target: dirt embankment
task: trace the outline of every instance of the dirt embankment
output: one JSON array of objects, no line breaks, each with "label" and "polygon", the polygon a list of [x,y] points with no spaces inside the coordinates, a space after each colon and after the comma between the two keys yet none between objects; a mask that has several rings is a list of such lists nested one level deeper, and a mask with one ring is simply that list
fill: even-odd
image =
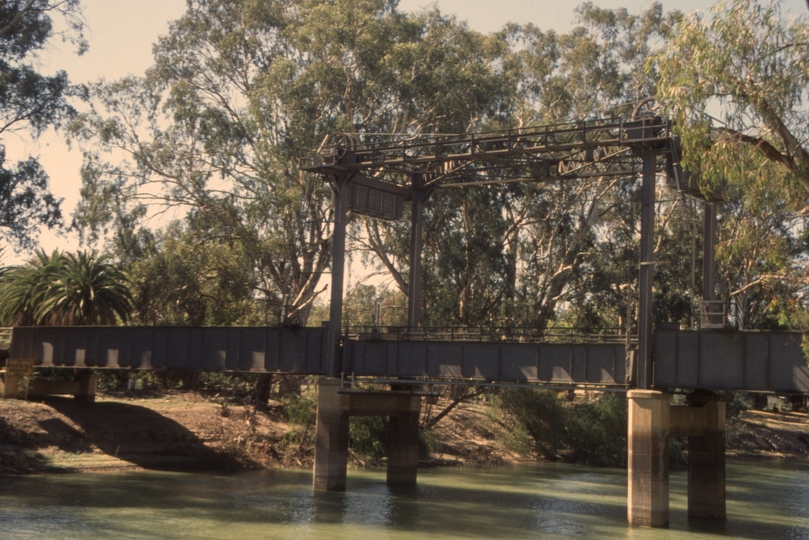
[{"label": "dirt embankment", "polygon": [[753,458],[758,457],[809,460],[809,414],[797,412],[779,412],[747,410],[738,417],[729,421],[726,434],[728,455],[738,457]]},{"label": "dirt embankment", "polygon": [[[313,455],[311,436],[293,432],[279,406],[258,410],[252,407],[222,404],[191,393],[146,397],[101,395],[95,404],[85,404],[69,399],[50,399],[43,403],[12,400],[0,402],[0,475],[46,471],[118,470],[139,468],[171,470],[311,466]],[[477,403],[462,403],[436,425],[435,432],[441,448],[427,464],[491,465],[521,461],[527,458],[504,450],[498,442],[498,426],[486,418],[485,407]],[[729,455],[744,456],[809,459],[809,418],[806,414],[748,411],[729,425],[728,434]],[[355,466],[374,465],[358,456],[351,456]],[[448,404],[448,400],[432,406],[439,411]]]},{"label": "dirt embankment", "polygon": [[[0,474],[57,471],[144,469],[185,470],[312,466],[314,425],[308,427],[290,426],[280,405],[257,409],[251,406],[233,405],[206,398],[194,393],[171,393],[150,397],[100,394],[94,404],[85,404],[69,398],[51,398],[43,402],[29,402],[16,400],[0,401]],[[491,423],[485,420],[485,407],[478,404],[462,404],[436,426],[435,432],[441,443],[441,451],[433,454],[425,465],[469,464],[488,465],[517,461],[522,458],[501,449]],[[350,452],[351,465],[361,467],[383,464]],[[447,401],[433,406],[432,411],[443,410]]]},{"label": "dirt embankment", "polygon": [[280,416],[272,411],[256,412],[251,408],[225,405],[209,401],[195,394],[177,394],[151,398],[127,398],[102,396],[93,404],[81,403],[69,398],[53,398],[41,403],[12,400],[0,402],[0,472],[22,473],[43,470],[85,470],[141,468],[154,469],[212,469],[291,465],[273,451],[273,446],[287,430],[286,424]]}]

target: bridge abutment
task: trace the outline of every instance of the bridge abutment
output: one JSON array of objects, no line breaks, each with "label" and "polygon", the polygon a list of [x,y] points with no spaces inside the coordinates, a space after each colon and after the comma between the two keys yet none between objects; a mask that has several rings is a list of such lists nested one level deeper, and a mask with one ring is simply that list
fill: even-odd
[{"label": "bridge abutment", "polygon": [[3,372],[5,373],[0,374],[0,398],[5,399],[12,399],[17,397],[19,390],[19,383],[22,378]]},{"label": "bridge abutment", "polygon": [[391,485],[412,485],[416,483],[418,460],[418,424],[421,400],[421,395],[411,390],[371,391],[344,389],[338,379],[324,378],[319,381],[316,436],[315,463],[313,478],[313,487],[318,490],[345,491],[346,481],[350,416],[389,416],[387,455],[387,483]]}]

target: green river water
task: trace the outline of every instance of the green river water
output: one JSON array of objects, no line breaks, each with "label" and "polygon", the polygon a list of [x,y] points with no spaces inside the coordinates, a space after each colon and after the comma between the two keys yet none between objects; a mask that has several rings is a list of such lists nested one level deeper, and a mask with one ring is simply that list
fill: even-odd
[{"label": "green river water", "polygon": [[525,465],[484,470],[443,468],[420,470],[417,488],[397,490],[386,487],[384,471],[350,471],[346,493],[312,493],[310,471],[270,470],[227,475],[144,472],[48,475],[0,478],[0,539],[137,539],[168,538],[219,539],[303,539],[528,538],[613,538],[654,539],[717,538],[809,539],[809,466],[739,461],[728,463],[728,520],[723,523],[689,523],[686,514],[686,472],[674,472],[671,476],[671,527],[666,530],[629,527],[626,523],[626,473],[622,470],[551,464]]}]

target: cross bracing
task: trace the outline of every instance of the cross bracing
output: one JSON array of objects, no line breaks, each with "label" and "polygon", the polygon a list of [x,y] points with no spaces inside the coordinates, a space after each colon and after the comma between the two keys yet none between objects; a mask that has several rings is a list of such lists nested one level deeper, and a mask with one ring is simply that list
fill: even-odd
[{"label": "cross bracing", "polygon": [[448,187],[487,182],[495,183],[638,174],[641,170],[641,161],[634,149],[640,146],[654,147],[657,151],[656,170],[660,172],[671,170],[672,162],[669,149],[673,138],[671,122],[657,116],[637,119],[602,119],[484,133],[420,135],[415,136],[364,134],[338,134],[327,137],[321,146],[304,150],[301,160],[302,170],[327,175],[342,174],[353,171],[362,171],[380,178],[396,173],[407,175],[421,174],[426,186]]}]

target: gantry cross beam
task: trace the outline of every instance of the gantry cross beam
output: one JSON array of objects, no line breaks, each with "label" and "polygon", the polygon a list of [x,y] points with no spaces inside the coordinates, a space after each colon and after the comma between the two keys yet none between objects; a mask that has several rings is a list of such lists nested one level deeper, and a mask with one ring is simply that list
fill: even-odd
[{"label": "gantry cross beam", "polygon": [[307,149],[301,155],[301,170],[332,176],[361,171],[380,179],[390,179],[397,175],[422,175],[426,186],[443,187],[510,181],[530,181],[623,175],[641,173],[641,163],[635,150],[639,145],[657,149],[656,171],[671,170],[672,162],[670,149],[673,138],[670,122],[659,117],[646,117],[632,120],[618,119],[586,121],[485,133],[422,135],[359,135],[337,134],[327,137],[320,146]]}]

